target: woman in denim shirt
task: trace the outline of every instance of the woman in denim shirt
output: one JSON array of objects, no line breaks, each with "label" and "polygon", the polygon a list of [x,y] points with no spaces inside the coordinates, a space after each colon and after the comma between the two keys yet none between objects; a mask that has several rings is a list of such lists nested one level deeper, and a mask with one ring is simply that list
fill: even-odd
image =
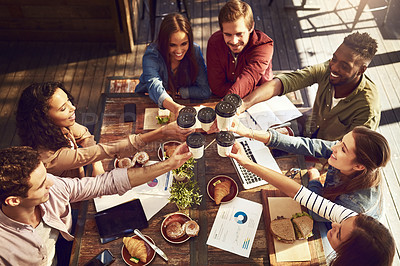
[{"label": "woman in denim shirt", "polygon": [[[253,138],[269,145],[267,146],[293,153],[328,159],[329,167],[324,185],[322,185],[318,179],[310,180],[308,188],[311,190],[336,203],[352,210],[358,213],[364,213],[375,218],[379,219],[382,214],[381,175],[378,168],[385,166],[390,157],[390,149],[386,140],[381,134],[362,126],[355,127],[352,131],[346,134],[341,141],[329,141],[299,137],[293,137],[281,134],[274,130],[262,131],[254,131],[245,127],[237,120],[235,120],[236,127],[232,130],[240,135]],[[321,221],[328,221],[314,214],[313,215],[314,220]]]},{"label": "woman in denim shirt", "polygon": [[[326,265],[335,266],[351,266],[358,265],[367,266],[383,265],[388,266],[392,265],[396,251],[395,241],[392,234],[382,223],[368,215],[355,213],[351,210],[326,199],[309,190],[293,180],[288,178],[284,175],[254,162],[248,158],[244,149],[240,143],[236,142],[228,156],[236,160],[239,164],[268,182],[291,198],[310,210],[311,210],[332,221],[332,228],[327,232],[325,240],[332,250],[332,253],[327,253]],[[262,139],[264,142],[263,136],[269,138],[269,135],[263,132],[254,134],[256,139]],[[339,154],[336,159],[341,160]],[[347,138],[342,141],[347,143]],[[337,153],[333,148],[333,154]],[[324,252],[326,251],[324,244]]]},{"label": "woman in denim shirt", "polygon": [[161,24],[159,34],[156,42],[148,46],[143,57],[143,72],[140,77],[140,81],[135,90],[137,92],[148,92],[151,99],[161,108],[165,108],[176,114],[183,106],[173,100],[178,96],[184,99],[206,99],[210,97],[211,93],[208,83],[206,68],[200,47],[193,42],[193,35],[190,23],[186,17],[178,13],[173,13],[166,16]]}]

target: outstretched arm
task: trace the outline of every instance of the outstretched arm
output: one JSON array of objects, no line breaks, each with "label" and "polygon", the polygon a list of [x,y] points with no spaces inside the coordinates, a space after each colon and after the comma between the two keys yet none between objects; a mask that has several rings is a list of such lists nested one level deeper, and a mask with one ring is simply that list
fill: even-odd
[{"label": "outstretched arm", "polygon": [[268,182],[290,197],[297,201],[302,205],[331,221],[338,223],[352,216],[357,215],[357,213],[340,205],[334,203],[312,192],[295,181],[279,173],[255,163],[248,158],[241,144],[236,142],[233,147],[232,151],[228,156],[237,160],[239,164]]},{"label": "outstretched arm", "polygon": [[256,89],[247,96],[243,98],[243,103],[239,108],[238,110],[240,114],[255,104],[260,102],[265,101],[273,97],[274,96],[281,95],[283,91],[283,87],[282,83],[279,79],[275,78],[263,84]]},{"label": "outstretched arm", "polygon": [[282,174],[270,169],[263,166],[259,165],[248,158],[241,144],[236,141],[233,147],[231,152],[228,156],[237,160],[239,164],[260,177],[264,179],[290,197],[293,198],[301,187],[301,185],[294,181],[288,178]]},{"label": "outstretched arm", "polygon": [[189,150],[187,145],[188,144],[184,143],[177,147],[172,156],[166,160],[152,165],[139,168],[128,168],[128,175],[131,186],[134,187],[145,183],[154,179],[154,178],[174,169],[176,169],[183,165],[187,160],[191,158],[192,154]]}]

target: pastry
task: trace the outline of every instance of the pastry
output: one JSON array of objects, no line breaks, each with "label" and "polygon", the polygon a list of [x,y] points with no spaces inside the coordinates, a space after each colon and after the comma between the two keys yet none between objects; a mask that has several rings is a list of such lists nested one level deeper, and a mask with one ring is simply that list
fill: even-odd
[{"label": "pastry", "polygon": [[132,163],[131,159],[127,157],[124,157],[126,158],[118,159],[118,165],[117,163],[118,168],[128,168],[133,166]]},{"label": "pastry", "polygon": [[142,165],[146,164],[149,160],[149,156],[146,152],[142,151],[141,152],[137,152],[133,158],[133,162],[134,161]]},{"label": "pastry", "polygon": [[192,220],[188,220],[190,221],[185,222],[182,227],[183,227],[186,233],[189,237],[192,237],[197,236],[200,229],[198,223]]},{"label": "pastry", "polygon": [[214,199],[217,205],[219,205],[224,197],[228,195],[230,192],[231,183],[229,180],[225,180],[215,185],[214,192]]},{"label": "pastry", "polygon": [[144,242],[145,241],[130,237],[124,237],[123,240],[123,242],[126,248],[131,256],[137,258],[142,262],[146,262],[147,260],[147,250]]},{"label": "pastry", "polygon": [[181,224],[177,221],[176,221],[167,225],[166,230],[166,235],[171,239],[177,239],[181,237],[185,234],[185,231]]},{"label": "pastry", "polygon": [[165,155],[167,158],[171,157],[175,150],[180,144],[178,143],[173,142],[169,143],[165,145],[164,146]]}]

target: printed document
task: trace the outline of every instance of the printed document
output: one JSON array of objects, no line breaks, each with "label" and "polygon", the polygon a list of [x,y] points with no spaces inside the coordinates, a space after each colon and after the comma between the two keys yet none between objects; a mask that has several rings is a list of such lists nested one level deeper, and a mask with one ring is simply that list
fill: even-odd
[{"label": "printed document", "polygon": [[219,248],[223,250],[237,254],[244,257],[249,257],[263,208],[261,204],[241,198],[237,197],[234,200],[228,203],[222,203],[218,211],[206,244]]}]

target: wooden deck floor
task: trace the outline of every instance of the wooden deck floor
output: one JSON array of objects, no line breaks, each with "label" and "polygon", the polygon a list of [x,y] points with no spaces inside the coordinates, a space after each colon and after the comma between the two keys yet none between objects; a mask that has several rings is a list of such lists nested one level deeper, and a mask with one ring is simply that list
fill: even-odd
[{"label": "wooden deck floor", "polygon": [[[31,83],[52,80],[63,81],[74,97],[77,108],[77,121],[86,125],[94,132],[99,129],[100,98],[108,83],[107,77],[118,76],[134,77],[141,75],[141,59],[146,46],[150,39],[147,13],[138,33],[139,38],[133,52],[124,54],[116,53],[113,44],[103,43],[0,43],[0,148],[19,144],[15,129],[15,113],[19,96],[23,89]],[[275,0],[270,8],[266,0],[247,0],[253,9],[257,28],[268,34],[275,42],[273,61],[273,70],[292,70],[328,60],[350,30],[359,0],[307,1],[319,5],[321,9],[312,11],[300,10],[286,10],[284,6],[292,1]],[[400,173],[400,145],[397,141],[400,137],[400,92],[398,88],[400,75],[400,0],[392,0],[386,24],[382,26],[385,10],[371,12],[367,10],[385,5],[385,0],[374,0],[367,6],[354,30],[367,32],[377,39],[379,45],[378,52],[367,71],[367,75],[375,82],[381,93],[382,117],[379,131],[388,139],[392,152],[391,161],[383,170],[387,192],[385,202],[386,213],[384,222],[391,230],[397,242],[397,250],[395,265],[400,265]],[[195,41],[202,47],[205,58],[207,41],[210,35],[218,29],[218,12],[225,1],[201,0],[188,0]],[[159,0],[157,13],[176,11],[175,0]],[[313,102],[316,88],[311,87],[301,92],[307,107]]]}]

